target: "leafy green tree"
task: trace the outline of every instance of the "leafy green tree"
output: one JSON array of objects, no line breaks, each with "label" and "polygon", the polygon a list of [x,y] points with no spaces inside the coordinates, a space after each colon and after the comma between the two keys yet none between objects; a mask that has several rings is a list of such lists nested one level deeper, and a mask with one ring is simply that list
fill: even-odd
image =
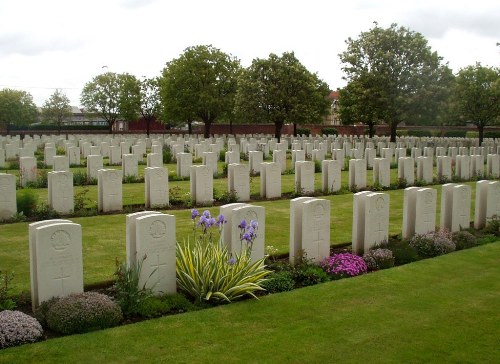
[{"label": "leafy green tree", "polygon": [[72,114],[69,98],[60,90],[56,89],[54,93],[45,102],[41,110],[43,120],[49,121],[54,123],[57,125],[59,133],[61,132],[62,123],[66,120],[70,118]]},{"label": "leafy green tree", "polygon": [[[354,96],[351,105],[357,104],[356,108],[362,117],[370,115],[373,120],[386,122],[390,127],[391,133],[391,141],[395,141],[398,123],[404,122],[418,124],[424,121],[428,122],[438,117],[440,107],[445,100],[453,77],[451,70],[445,65],[441,64],[441,57],[431,50],[426,40],[421,34],[393,24],[388,29],[382,29],[376,22],[374,27],[366,32],[362,32],[358,39],[347,38],[347,50],[339,55],[343,65],[342,69],[346,74],[345,78],[349,83],[355,82],[353,89],[358,90],[350,96]],[[369,105],[361,105],[367,98],[371,99]]]},{"label": "leafy green tree", "polygon": [[129,74],[118,74],[111,72],[106,72],[95,77],[84,86],[81,95],[81,103],[86,107],[88,111],[96,114],[103,118],[108,124],[109,133],[112,133],[115,122],[120,118],[130,121],[137,119],[140,108],[140,83],[135,77]]},{"label": "leafy green tree", "polygon": [[482,66],[479,62],[473,65],[464,68],[459,71],[456,79],[455,98],[455,103],[458,113],[462,120],[472,123],[477,127],[479,134],[479,142],[482,144],[484,132],[484,128],[489,125],[497,124],[500,119],[500,69]]},{"label": "leafy green tree", "polygon": [[34,102],[32,96],[27,91],[17,90],[6,88],[1,90],[0,91],[0,127],[5,129],[8,133],[10,130],[10,125],[20,126],[24,125],[28,125],[37,121],[38,111],[37,107]]},{"label": "leafy green tree", "polygon": [[127,73],[122,74],[118,74],[119,88],[119,113],[121,118],[127,121],[134,121],[138,119],[141,109],[141,82],[134,76]]},{"label": "leafy green tree", "polygon": [[158,78],[143,79],[140,84],[140,110],[141,114],[146,122],[147,135],[149,136],[150,130],[150,126],[151,122],[158,119],[160,115],[161,111],[161,102],[159,90],[159,83]]},{"label": "leafy green tree", "polygon": [[162,73],[160,84],[160,92],[165,120],[169,122],[181,123],[190,122],[194,120],[203,122],[205,126],[204,133],[205,138],[210,136],[210,126],[218,120],[227,120],[231,117],[237,85],[237,76],[240,70],[240,61],[210,45],[200,45],[188,48],[179,57],[167,63]]},{"label": "leafy green tree", "polygon": [[340,120],[343,125],[352,125],[359,122],[365,124],[368,128],[369,136],[373,137],[375,133],[375,126],[379,121],[377,118],[375,111],[378,105],[375,101],[375,98],[370,97],[370,94],[362,87],[360,87],[356,81],[352,81],[345,87],[339,90],[339,101],[338,103]]},{"label": "leafy green tree", "polygon": [[286,52],[280,57],[271,53],[267,59],[254,59],[249,67],[243,71],[238,81],[238,89],[235,107],[237,117],[244,122],[266,122],[275,124],[275,137],[280,140],[283,125],[287,123],[304,124],[316,124],[321,122],[324,116],[328,114],[331,102],[327,98],[330,92],[328,85],[306,69],[295,56],[293,52]]}]

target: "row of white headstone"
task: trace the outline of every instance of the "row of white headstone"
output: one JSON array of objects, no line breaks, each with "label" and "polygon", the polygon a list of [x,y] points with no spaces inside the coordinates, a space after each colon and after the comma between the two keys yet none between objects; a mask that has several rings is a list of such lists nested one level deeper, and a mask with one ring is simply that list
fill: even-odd
[{"label": "row of white headstone", "polygon": [[[83,291],[82,236],[81,226],[68,220],[48,220],[29,224],[29,242],[32,302],[34,308],[52,297]],[[175,216],[152,211],[144,211],[126,215],[126,260],[129,267],[142,260],[142,265],[139,286],[151,288],[155,293],[174,293],[176,289],[176,231]],[[330,200],[308,197],[300,197],[290,201],[289,251],[291,264],[300,254],[317,263],[330,256],[331,212]],[[352,249],[356,254],[361,254],[377,244],[387,241],[389,228],[389,195],[384,193],[365,191],[354,194],[353,201]],[[220,213],[227,221],[221,232],[221,243],[233,254],[241,254],[242,248],[240,221],[258,221],[257,237],[253,243],[251,253],[252,260],[263,259],[265,252],[266,217],[264,207],[243,203],[232,203],[220,207]],[[409,187],[405,191],[403,209],[403,238],[434,231],[436,227],[436,206],[437,190],[430,188]],[[442,191],[440,228],[455,231],[468,228],[470,224],[471,186],[455,184],[445,184]],[[492,216],[500,216],[500,182],[483,180],[477,183],[474,228],[481,229]]]}]

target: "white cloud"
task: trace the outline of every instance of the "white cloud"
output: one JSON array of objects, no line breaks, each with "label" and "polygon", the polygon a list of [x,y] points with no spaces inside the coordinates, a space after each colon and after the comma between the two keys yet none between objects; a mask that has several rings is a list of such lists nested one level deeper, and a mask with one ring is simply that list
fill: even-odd
[{"label": "white cloud", "polygon": [[484,64],[498,65],[499,53],[495,44],[500,38],[495,16],[500,12],[499,1],[479,0],[472,2],[445,0],[441,1],[421,0],[416,1],[364,0],[341,2],[322,0],[299,0],[281,1],[255,0],[251,2],[228,0],[181,0],[165,1],[143,0],[88,0],[84,1],[48,0],[0,0],[0,13],[4,14],[0,27],[0,88],[17,86],[33,94],[36,104],[42,104],[53,92],[54,88],[63,88],[73,104],[78,105],[81,88],[102,70],[104,64],[111,71],[150,77],[159,75],[166,62],[179,56],[185,48],[200,44],[211,44],[239,58],[244,66],[248,66],[255,57],[265,58],[271,53],[294,51],[297,57],[310,71],[315,72],[333,88],[344,85],[338,56],[345,48],[345,40],[371,28],[374,20],[384,27],[394,23],[409,27],[427,37],[431,46],[456,70],[460,67],[480,61]]}]

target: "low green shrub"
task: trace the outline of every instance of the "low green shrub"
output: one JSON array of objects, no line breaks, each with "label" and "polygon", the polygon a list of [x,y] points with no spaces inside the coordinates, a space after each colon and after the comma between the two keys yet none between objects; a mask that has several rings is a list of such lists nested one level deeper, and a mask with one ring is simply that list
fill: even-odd
[{"label": "low green shrub", "polygon": [[337,129],[330,127],[324,127],[326,128],[322,128],[321,131],[322,135],[338,135],[338,133]]},{"label": "low green shrub", "polygon": [[484,227],[483,232],[487,234],[491,234],[495,236],[500,236],[500,216],[494,215],[487,221],[485,228]]},{"label": "low green shrub", "polygon": [[142,303],[154,295],[151,289],[146,288],[146,283],[140,288],[139,282],[143,263],[147,256],[145,256],[138,260],[136,264],[128,267],[126,263],[121,263],[116,259],[116,268],[115,272],[116,280],[113,286],[113,289],[116,300],[126,318],[140,314]]},{"label": "low green shrub", "polygon": [[310,136],[311,132],[312,131],[308,128],[297,128],[296,131],[297,135],[303,135]]},{"label": "low green shrub", "polygon": [[180,294],[169,294],[171,295],[155,296],[149,297],[141,302],[138,306],[138,314],[143,317],[150,318],[159,317],[164,315],[182,313],[199,309],[184,296]]},{"label": "low green shrub", "polygon": [[396,266],[402,265],[417,261],[421,259],[416,249],[409,244],[407,240],[393,239],[389,239],[389,241],[382,243],[376,247],[381,248],[389,249],[392,253],[394,258],[394,262]]},{"label": "low green shrub", "polygon": [[83,186],[88,184],[87,174],[85,171],[81,170],[78,170],[73,173],[73,182],[75,186]]},{"label": "low green shrub", "polygon": [[112,327],[118,325],[123,319],[122,313],[119,306],[106,295],[94,292],[83,292],[85,293],[74,294],[58,299],[55,303],[51,305],[46,314],[47,325],[51,330],[65,334],[82,333]]},{"label": "low green shrub", "polygon": [[416,234],[409,240],[409,245],[415,248],[420,256],[424,258],[428,258],[437,256],[449,253],[455,251],[456,247],[454,242],[452,240],[451,235],[448,231],[438,230],[440,231],[425,233],[427,234]]},{"label": "low green shrub", "polygon": [[263,282],[262,286],[267,292],[272,293],[276,293],[293,290],[295,286],[295,282],[292,275],[291,271],[277,271],[270,274],[265,282]]},{"label": "low green shrub", "polygon": [[477,238],[471,233],[465,230],[461,230],[463,231],[459,231],[452,233],[452,240],[455,244],[456,248],[456,250],[461,250],[471,248],[478,245],[477,240]]},{"label": "low green shrub", "polygon": [[432,131],[430,130],[408,130],[408,134],[409,136],[422,137],[431,137],[432,135]]},{"label": "low green shrub", "polygon": [[12,298],[9,293],[10,289],[10,283],[13,279],[14,275],[13,272],[8,273],[4,273],[0,270],[0,311],[5,310],[12,310],[16,308],[16,303]]},{"label": "low green shrub", "polygon": [[395,263],[395,259],[391,250],[383,248],[376,248],[370,250],[362,256],[367,266],[369,271],[373,271],[385,269],[393,267]]},{"label": "low green shrub", "polygon": [[169,164],[171,163],[173,158],[172,154],[170,150],[166,148],[164,148],[163,151],[163,163],[165,164]]},{"label": "low green shrub", "polygon": [[25,216],[30,217],[34,216],[37,208],[38,198],[34,190],[27,188],[17,191],[17,211],[21,213],[22,212]]},{"label": "low green shrub", "polygon": [[485,131],[483,135],[484,138],[492,138],[499,139],[500,137],[500,132],[496,131]]},{"label": "low green shrub", "polygon": [[449,131],[444,131],[443,137],[448,137],[461,138],[465,138],[466,136],[466,131],[464,130],[447,130]]},{"label": "low green shrub", "polygon": [[34,318],[24,313],[19,311],[4,310],[0,312],[0,349],[16,346],[28,343],[32,343],[37,341],[43,337],[43,329],[39,322]]},{"label": "low green shrub", "polygon": [[48,328],[47,321],[47,314],[52,305],[59,300],[59,297],[52,297],[51,299],[44,301],[35,309],[34,313],[34,317],[39,321],[43,328],[47,329]]}]

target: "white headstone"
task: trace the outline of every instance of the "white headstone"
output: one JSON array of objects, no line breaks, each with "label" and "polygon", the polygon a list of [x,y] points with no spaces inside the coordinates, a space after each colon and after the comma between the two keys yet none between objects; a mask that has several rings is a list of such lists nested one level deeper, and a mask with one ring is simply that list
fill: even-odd
[{"label": "white headstone", "polygon": [[417,165],[417,180],[420,180],[425,182],[426,183],[432,183],[433,179],[433,158],[431,157],[418,157],[417,159],[416,157]]},{"label": "white headstone", "polygon": [[341,186],[341,162],[334,160],[322,160],[322,191],[325,193],[330,193],[335,192],[340,190]]},{"label": "white headstone", "polygon": [[49,220],[30,224],[29,228],[30,236],[30,263],[32,283],[32,304],[34,309],[43,302],[53,297],[65,296],[70,294],[83,292],[82,234],[81,225],[68,222],[62,222],[58,220]]},{"label": "white headstone", "polygon": [[177,165],[176,174],[180,177],[184,178],[190,176],[190,174],[192,163],[192,157],[191,153],[178,153],[177,156]]},{"label": "white headstone", "polygon": [[453,232],[470,228],[470,221],[471,189],[469,185],[459,185],[452,183],[442,185],[441,199],[440,228],[446,230]]},{"label": "white headstone", "polygon": [[138,163],[137,154],[124,154],[122,157],[122,167],[123,177],[137,177],[139,176],[138,169]]},{"label": "white headstone", "polygon": [[295,163],[295,192],[301,192],[307,194],[314,193],[314,177],[315,167],[314,162],[310,161],[299,161]]},{"label": "white headstone", "polygon": [[252,151],[250,152],[249,153],[249,163],[250,173],[253,174],[257,174],[261,172],[261,163],[263,163],[263,152],[261,151]]},{"label": "white headstone", "polygon": [[122,177],[122,173],[120,170],[108,169],[100,169],[98,172],[98,210],[103,212],[120,211],[123,209],[123,203],[122,198],[123,194]]},{"label": "white headstone", "polygon": [[74,198],[73,177],[73,173],[68,171],[59,171],[57,172],[50,172],[47,174],[48,180],[48,205],[53,209],[60,214],[71,214],[74,210]]},{"label": "white headstone", "polygon": [[147,153],[147,167],[163,167],[163,158],[162,154],[153,153],[149,153],[148,155]]},{"label": "white headstone", "polygon": [[169,191],[168,174],[168,170],[162,167],[147,167],[144,169],[145,175],[145,204],[146,208],[157,207],[164,207],[169,205]]},{"label": "white headstone", "polygon": [[238,201],[246,201],[250,200],[250,182],[249,165],[243,164],[234,163],[228,165],[228,192],[234,191],[237,195]]},{"label": "white headstone", "polygon": [[0,221],[9,219],[13,217],[17,212],[16,197],[16,177],[10,174],[0,173]]},{"label": "white headstone", "polygon": [[373,173],[373,184],[379,183],[378,184],[383,187],[390,187],[390,160],[386,158],[374,158]]},{"label": "white headstone", "polygon": [[363,159],[350,159],[349,162],[349,183],[348,187],[350,190],[357,189],[361,189],[366,188],[367,182],[366,183],[367,178],[366,167],[366,161]]},{"label": "white headstone", "polygon": [[305,257],[315,262],[319,262],[327,258],[330,254],[330,201],[323,199],[317,199],[309,197],[300,197],[290,201],[290,263],[294,265],[296,256],[299,256],[301,251],[305,254]]},{"label": "white headstone", "polygon": [[191,197],[196,204],[213,204],[213,171],[210,166],[204,165],[195,165],[191,167],[190,180],[190,189]]},{"label": "white headstone", "polygon": [[286,171],[286,152],[283,150],[274,150],[273,153],[273,162],[278,163],[276,164],[280,167],[281,173],[282,173]]},{"label": "white headstone", "polygon": [[21,186],[25,187],[27,183],[36,181],[38,173],[37,167],[36,158],[32,157],[19,157],[20,166],[19,164],[20,170],[20,178]]},{"label": "white headstone", "polygon": [[88,180],[97,179],[98,177],[98,170],[102,169],[103,167],[103,157],[100,155],[88,155],[87,158],[87,176]]},{"label": "white headstone", "polygon": [[280,166],[276,163],[272,162],[265,162],[261,163],[260,182],[261,180],[260,193],[261,197],[269,199],[273,198],[277,198],[281,197],[281,170]]},{"label": "white headstone", "polygon": [[365,191],[354,194],[353,209],[352,242],[352,250],[357,254],[361,254],[375,245],[388,240],[389,212],[389,195],[384,193],[376,193],[368,191]]},{"label": "white headstone", "polygon": [[150,214],[135,218],[136,246],[135,258],[139,260],[145,257],[142,266],[139,282],[139,287],[144,287],[152,289],[155,294],[169,294],[176,293],[176,235],[175,216],[164,214]]}]

